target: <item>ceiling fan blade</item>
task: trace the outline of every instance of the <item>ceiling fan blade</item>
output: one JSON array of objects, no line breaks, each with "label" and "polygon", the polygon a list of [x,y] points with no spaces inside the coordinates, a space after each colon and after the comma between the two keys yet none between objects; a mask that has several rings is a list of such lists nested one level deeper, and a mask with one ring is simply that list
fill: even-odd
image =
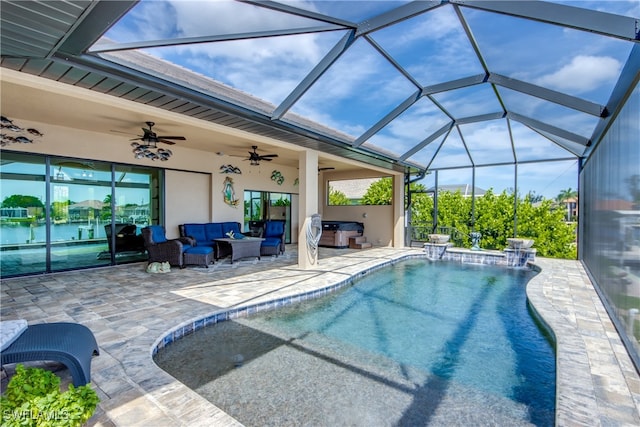
[{"label": "ceiling fan blade", "polygon": [[160,137],[158,140],[158,142],[160,142],[170,145],[174,145],[175,143],[175,142],[164,139]]},{"label": "ceiling fan blade", "polygon": [[128,131],[123,131],[111,129],[110,132],[114,133],[118,133],[122,134],[131,135],[132,133]]},{"label": "ceiling fan blade", "polygon": [[181,140],[185,140],[187,139],[183,136],[157,136],[157,138],[162,139],[166,139]]},{"label": "ceiling fan blade", "polygon": [[276,154],[269,154],[267,155],[262,155],[259,157],[264,158],[270,158],[268,157],[274,158],[279,156]]},{"label": "ceiling fan blade", "polygon": [[272,159],[270,158],[260,158],[260,161],[272,161]]}]

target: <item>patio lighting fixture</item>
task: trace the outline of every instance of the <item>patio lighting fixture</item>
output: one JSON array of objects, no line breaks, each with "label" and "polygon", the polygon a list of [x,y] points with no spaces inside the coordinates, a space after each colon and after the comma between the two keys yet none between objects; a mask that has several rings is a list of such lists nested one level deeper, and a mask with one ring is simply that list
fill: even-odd
[{"label": "patio lighting fixture", "polygon": [[171,150],[158,147],[155,141],[147,140],[143,140],[143,143],[134,142],[130,144],[133,148],[134,157],[137,159],[148,158],[154,161],[157,160],[163,161],[167,161],[173,154]]}]

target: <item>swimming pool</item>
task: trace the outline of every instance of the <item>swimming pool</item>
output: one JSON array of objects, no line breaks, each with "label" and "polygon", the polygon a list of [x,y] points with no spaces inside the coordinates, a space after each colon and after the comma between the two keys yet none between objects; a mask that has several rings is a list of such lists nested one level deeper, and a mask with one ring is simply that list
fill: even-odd
[{"label": "swimming pool", "polygon": [[245,425],[489,425],[553,425],[555,402],[555,362],[553,347],[528,312],[524,287],[534,273],[526,270],[442,262],[434,263],[419,259],[404,261],[367,275],[351,286],[330,296],[248,318],[225,322],[202,329],[177,341],[156,354],[158,365]]}]

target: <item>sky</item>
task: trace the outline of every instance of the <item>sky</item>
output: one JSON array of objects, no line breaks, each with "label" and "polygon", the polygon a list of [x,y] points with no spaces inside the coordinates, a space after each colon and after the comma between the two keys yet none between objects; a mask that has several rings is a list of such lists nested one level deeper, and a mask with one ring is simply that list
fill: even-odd
[{"label": "sky", "polygon": [[[630,51],[632,43],[579,31],[467,8],[459,16],[451,5],[445,5],[357,39],[292,106],[282,119],[291,120],[295,114],[317,122],[357,139],[419,89],[461,78],[484,74],[484,68],[460,23],[467,22],[488,69],[492,72],[603,105],[607,102]],[[305,34],[148,48],[144,52],[181,66],[271,103],[275,109],[336,44],[344,37],[346,31],[327,31]],[[500,99],[510,111],[564,129],[584,138],[590,137],[598,121],[596,117],[502,87],[498,88],[500,100],[491,85],[483,84],[440,93],[422,98],[364,142],[363,147],[401,157],[451,121],[502,110]],[[319,22],[247,4],[224,0],[174,1],[143,0],[105,35],[111,41],[128,42],[243,33],[324,25]],[[574,143],[566,144],[573,152],[561,148],[527,126],[502,118],[483,122],[462,124],[407,158],[412,162],[435,169],[474,164],[478,166],[514,161],[530,161],[543,158],[571,159],[584,148]],[[535,192],[552,198],[565,188],[577,188],[577,161],[520,166],[519,185],[530,185]],[[405,3],[401,1],[288,1],[290,5],[358,23]],[[573,1],[566,4],[640,18],[640,1]],[[513,187],[513,174],[507,179],[504,167],[478,168],[476,179],[482,181],[485,188]],[[469,173],[448,173],[450,184],[465,184]],[[403,74],[377,48],[388,53],[407,74]],[[515,147],[508,142],[510,133],[514,136]]]}]

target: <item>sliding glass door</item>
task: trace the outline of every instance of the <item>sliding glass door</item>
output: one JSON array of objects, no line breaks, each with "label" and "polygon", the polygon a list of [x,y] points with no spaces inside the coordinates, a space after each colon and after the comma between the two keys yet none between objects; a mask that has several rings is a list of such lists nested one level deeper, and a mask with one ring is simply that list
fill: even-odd
[{"label": "sliding glass door", "polygon": [[244,230],[249,230],[249,221],[260,221],[272,219],[285,220],[285,243],[291,243],[291,199],[292,195],[288,193],[265,192],[252,190],[245,190],[244,195],[244,217],[245,219]]},{"label": "sliding glass door", "polygon": [[143,226],[160,223],[161,200],[159,196],[162,171],[157,169],[65,158],[3,152],[0,180],[0,270],[3,277],[49,272],[146,260],[147,256],[140,233]]},{"label": "sliding glass door", "polygon": [[45,271],[46,265],[46,248],[47,230],[45,222],[46,190],[46,167],[44,158],[20,154],[7,154],[3,152],[1,161],[0,178],[0,268],[2,276],[25,274]]},{"label": "sliding glass door", "polygon": [[115,212],[113,224],[109,224],[113,229],[114,237],[108,242],[113,249],[114,258],[116,263],[128,262],[138,260],[143,260],[147,258],[140,233],[142,228],[149,224],[160,224],[159,171],[138,167],[117,165],[115,171],[114,202],[112,208]]},{"label": "sliding glass door", "polygon": [[111,172],[109,163],[87,162],[72,159],[52,158],[50,170],[50,186],[51,208],[50,234],[51,271],[111,264],[111,259],[98,256],[108,250],[104,225],[105,221],[110,221]]}]

